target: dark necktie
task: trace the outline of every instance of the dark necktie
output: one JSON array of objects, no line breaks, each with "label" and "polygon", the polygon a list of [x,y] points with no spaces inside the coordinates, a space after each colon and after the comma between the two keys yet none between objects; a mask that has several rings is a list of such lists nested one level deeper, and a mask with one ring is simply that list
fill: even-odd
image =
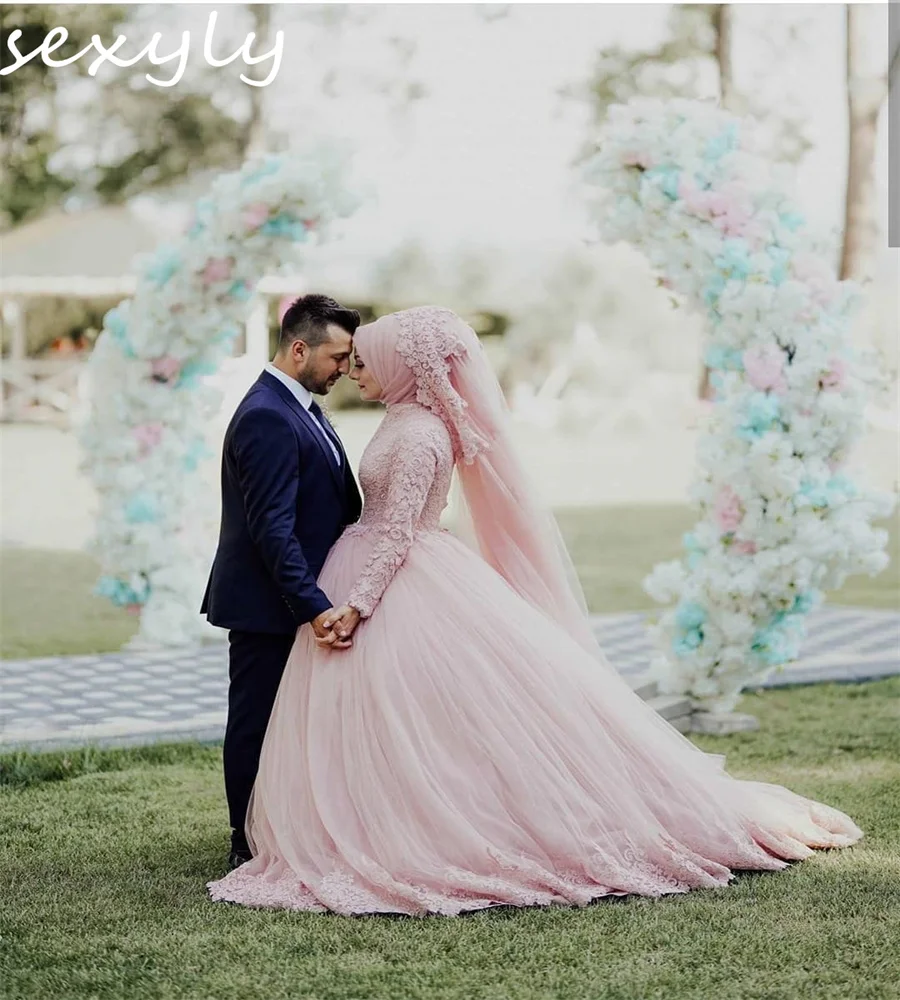
[{"label": "dark necktie", "polygon": [[320,406],[314,399],[310,404],[309,411],[322,429],[328,439],[332,441],[337,451],[339,456],[337,460],[339,465],[343,465],[342,452],[339,441],[325,418]]}]

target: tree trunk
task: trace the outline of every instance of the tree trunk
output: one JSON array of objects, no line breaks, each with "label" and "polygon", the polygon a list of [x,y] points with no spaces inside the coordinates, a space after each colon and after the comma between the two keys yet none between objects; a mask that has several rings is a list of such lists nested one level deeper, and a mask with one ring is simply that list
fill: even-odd
[{"label": "tree trunk", "polygon": [[[250,102],[250,113],[245,132],[245,157],[253,156],[264,152],[266,147],[266,132],[263,120],[263,99],[266,88],[247,85]],[[260,3],[247,5],[253,20],[253,30],[256,36],[254,47],[254,54],[267,49],[270,38],[271,9],[269,4]],[[249,77],[254,78],[252,73],[246,73]]]},{"label": "tree trunk", "polygon": [[839,278],[861,280],[872,277],[879,234],[874,176],[875,150],[879,112],[887,90],[887,74],[882,71],[872,72],[872,48],[877,44],[879,21],[885,11],[882,5],[846,4],[845,9],[848,128],[848,161],[845,206],[844,234]]},{"label": "tree trunk", "polygon": [[711,18],[716,35],[715,52],[719,72],[720,102],[723,108],[733,108],[735,92],[733,80],[732,61],[732,32],[734,8],[728,4],[717,4]]}]

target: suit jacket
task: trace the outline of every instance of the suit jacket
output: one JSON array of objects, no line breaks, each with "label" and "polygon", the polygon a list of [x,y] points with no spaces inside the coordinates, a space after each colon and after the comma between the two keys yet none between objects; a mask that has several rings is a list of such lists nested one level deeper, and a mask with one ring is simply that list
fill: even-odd
[{"label": "suit jacket", "polygon": [[222,511],[219,541],[201,609],[211,624],[229,629],[270,633],[290,633],[333,605],[318,586],[316,580],[330,550],[347,524],[357,521],[361,512],[361,497],[342,446],[340,468],[311,415],[286,386],[264,371],[238,406],[225,434],[222,462]]}]

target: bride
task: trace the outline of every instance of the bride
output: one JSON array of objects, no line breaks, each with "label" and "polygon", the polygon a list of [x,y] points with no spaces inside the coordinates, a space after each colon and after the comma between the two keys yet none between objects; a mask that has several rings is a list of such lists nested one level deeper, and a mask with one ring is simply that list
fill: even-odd
[{"label": "bride", "polygon": [[[335,543],[318,581],[324,592],[346,601],[334,614],[336,643],[328,646],[305,625],[297,633],[268,726],[246,824],[254,858],[208,886],[211,898],[246,905],[341,913],[456,914],[498,905],[583,905],[603,896],[657,896],[728,885],[736,870],[779,870],[821,848],[846,847],[863,835],[844,813],[773,784],[733,779],[724,769],[724,756],[705,754],[648,707],[606,661],[595,643],[577,583],[553,522],[537,505],[511,447],[503,397],[475,333],[449,309],[420,307],[384,317],[356,331],[354,372],[362,397],[383,401],[387,413],[362,458],[359,473],[365,500],[362,518]],[[473,536],[471,546],[439,527],[456,467]]]}]

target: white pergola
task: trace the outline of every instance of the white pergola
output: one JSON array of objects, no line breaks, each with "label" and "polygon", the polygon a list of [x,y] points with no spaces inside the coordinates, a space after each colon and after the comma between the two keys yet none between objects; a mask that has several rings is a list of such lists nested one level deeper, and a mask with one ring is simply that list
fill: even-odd
[{"label": "white pergola", "polygon": [[[137,256],[151,252],[165,236],[127,207],[115,206],[70,213],[54,213],[4,234],[0,286],[0,300],[5,346],[0,375],[0,420],[57,419],[66,415],[74,402],[86,361],[81,357],[30,358],[28,348],[27,303],[44,298],[85,299],[125,299],[134,294],[137,282],[132,263]],[[269,357],[268,299],[303,293],[309,279],[298,275],[264,277],[257,286],[257,294],[242,337],[235,346],[235,356],[260,367]],[[329,289],[335,294],[365,296],[367,290],[361,276],[360,260],[351,260],[329,266]]]}]

